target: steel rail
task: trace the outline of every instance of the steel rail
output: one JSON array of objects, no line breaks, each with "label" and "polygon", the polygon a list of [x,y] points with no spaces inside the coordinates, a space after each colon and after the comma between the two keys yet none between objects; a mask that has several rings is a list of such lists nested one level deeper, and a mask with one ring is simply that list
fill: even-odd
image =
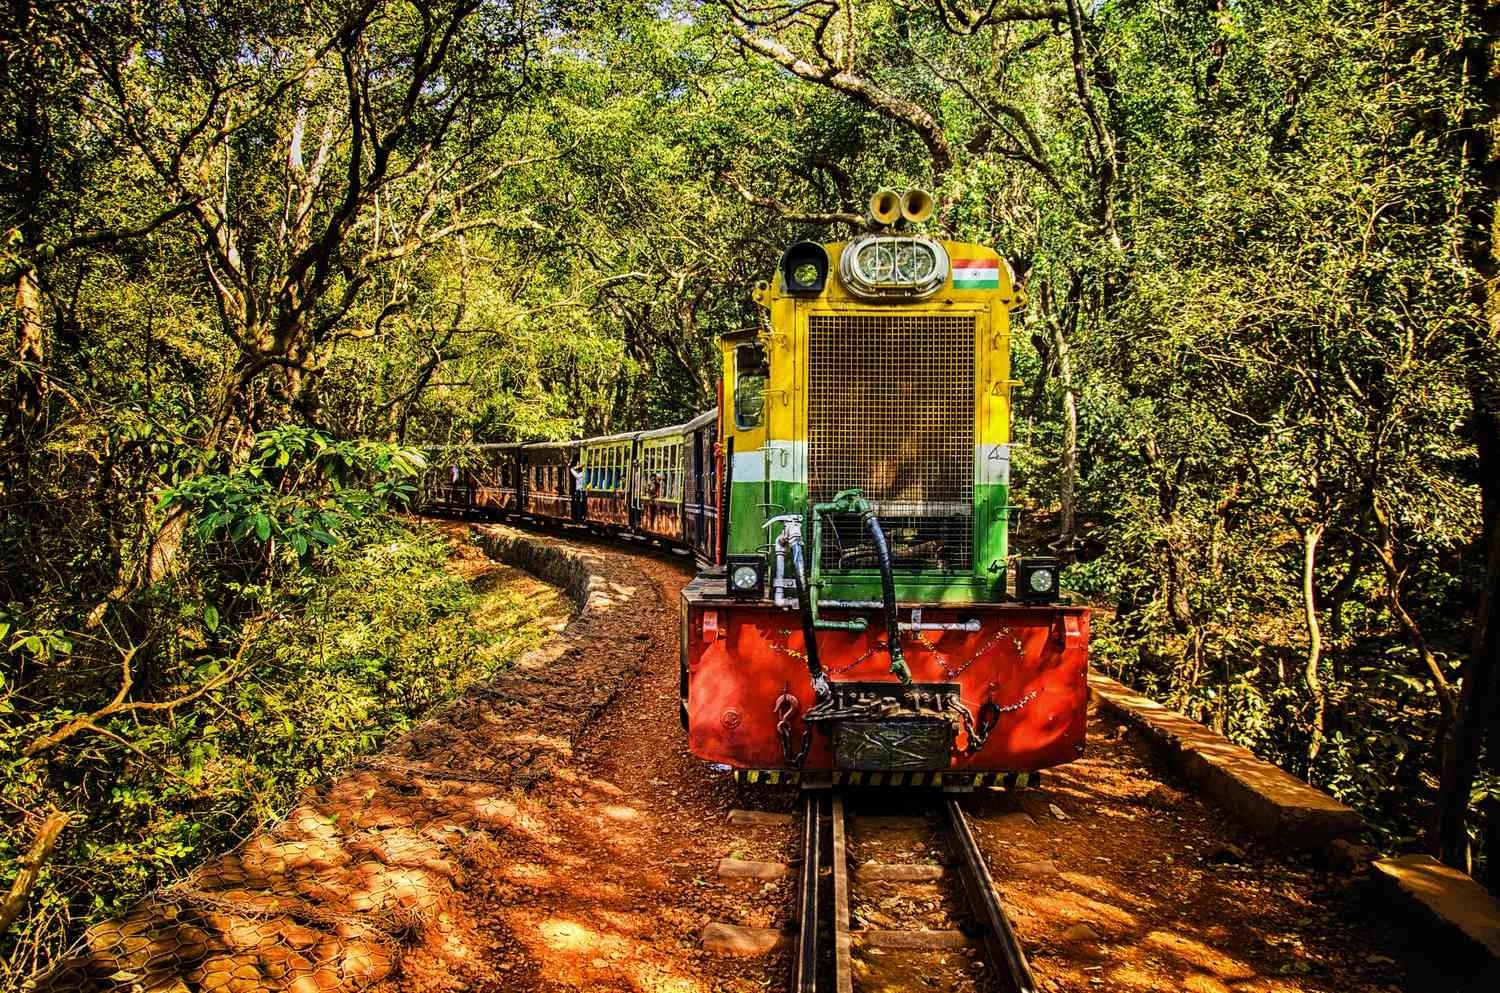
[{"label": "steel rail", "polygon": [[852,946],[850,904],[850,893],[844,801],[842,791],[834,791],[831,799],[833,918],[834,961],[833,984],[834,993],[853,993]]},{"label": "steel rail", "polygon": [[805,795],[803,862],[799,901],[800,919],[794,966],[795,970],[793,989],[797,993],[816,993],[818,986],[818,968],[820,955],[818,939],[821,861],[820,794],[809,790]]},{"label": "steel rail", "polygon": [[984,941],[993,964],[1004,969],[1011,993],[1036,993],[1038,988],[1023,949],[1000,902],[993,880],[966,816],[957,801],[951,798],[946,800],[947,819],[961,859],[960,867],[973,911],[986,927]]}]

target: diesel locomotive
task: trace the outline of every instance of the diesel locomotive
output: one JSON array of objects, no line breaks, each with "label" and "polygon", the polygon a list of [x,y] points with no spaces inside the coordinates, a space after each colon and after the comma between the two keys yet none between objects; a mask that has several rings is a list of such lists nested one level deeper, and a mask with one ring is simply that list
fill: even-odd
[{"label": "diesel locomotive", "polygon": [[692,753],[746,782],[971,787],[1025,784],[1035,771],[1076,758],[1084,748],[1089,613],[1060,596],[1055,559],[1010,556],[1010,312],[1024,301],[1010,268],[992,248],[920,234],[933,205],[927,193],[882,190],[870,200],[871,230],[844,243],[794,243],[755,294],[759,327],[723,336],[720,406],[689,423],[652,431],[557,444],[490,447],[470,468],[437,464],[424,496],[433,509],[525,515],[657,538],[695,551],[700,568],[681,598],[680,711]]}]

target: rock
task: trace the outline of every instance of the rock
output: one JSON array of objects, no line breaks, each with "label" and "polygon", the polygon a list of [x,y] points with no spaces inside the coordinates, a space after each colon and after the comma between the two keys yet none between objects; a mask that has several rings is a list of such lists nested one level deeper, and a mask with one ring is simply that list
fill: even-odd
[{"label": "rock", "polygon": [[785,942],[787,937],[776,929],[747,927],[715,922],[703,927],[699,945],[706,951],[717,954],[744,956],[757,956],[767,954]]},{"label": "rock", "polygon": [[1054,861],[1049,859],[1031,861],[1018,863],[1015,867],[1016,871],[1027,875],[1038,876],[1059,874],[1060,870]]},{"label": "rock", "polygon": [[1062,941],[1074,943],[1096,942],[1100,939],[1100,935],[1087,925],[1079,923],[1071,926],[1062,934]]},{"label": "rock", "polygon": [[1246,852],[1236,845],[1226,842],[1221,842],[1209,846],[1201,854],[1202,860],[1206,863],[1226,864],[1231,863],[1240,863],[1246,861]]},{"label": "rock", "polygon": [[791,824],[793,820],[793,815],[789,813],[780,813],[765,811],[734,809],[729,812],[728,823],[735,826],[766,826],[781,827]]},{"label": "rock", "polygon": [[958,930],[865,930],[853,934],[854,938],[862,948],[913,951],[939,951],[963,949],[979,943]]},{"label": "rock", "polygon": [[1136,800],[1137,804],[1153,809],[1166,810],[1179,808],[1187,802],[1187,795],[1164,784],[1158,783]]},{"label": "rock", "polygon": [[1048,808],[1054,818],[1061,821],[1065,821],[1069,820],[1068,815],[1059,807],[1055,804],[1049,803]]},{"label": "rock", "polygon": [[1336,838],[1325,845],[1322,851],[1323,858],[1330,867],[1339,871],[1351,873],[1361,872],[1367,869],[1376,856],[1376,849],[1344,838]]},{"label": "rock", "polygon": [[945,875],[943,866],[932,864],[886,864],[869,861],[859,865],[855,873],[860,881],[914,882],[928,882],[940,879]]},{"label": "rock", "polygon": [[732,879],[776,880],[785,877],[789,870],[787,864],[744,860],[723,857],[718,864],[718,874],[721,878]]}]

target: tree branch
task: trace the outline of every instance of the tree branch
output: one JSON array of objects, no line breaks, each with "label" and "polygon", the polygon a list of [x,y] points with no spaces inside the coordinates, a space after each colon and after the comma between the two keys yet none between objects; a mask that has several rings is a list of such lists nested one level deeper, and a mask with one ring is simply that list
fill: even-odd
[{"label": "tree branch", "polygon": [[194,691],[168,701],[148,702],[128,702],[127,698],[133,686],[132,664],[134,656],[142,646],[134,645],[122,652],[120,685],[111,701],[92,713],[72,719],[56,730],[31,742],[22,750],[24,755],[31,756],[50,749],[87,730],[106,733],[96,726],[97,722],[118,714],[169,711],[191,702],[222,686],[239,673],[239,666],[247,649],[264,621],[264,617],[256,617],[246,623],[241,642],[229,665]]},{"label": "tree branch", "polygon": [[848,95],[873,110],[912,129],[927,148],[935,178],[940,178],[952,167],[954,160],[952,148],[939,122],[925,109],[913,102],[879,88],[861,76],[832,64],[817,66],[798,55],[781,41],[754,33],[749,22],[731,0],[721,0],[729,15],[733,34],[743,46],[775,62],[797,77]]},{"label": "tree branch", "polygon": [[843,211],[827,212],[801,212],[773,198],[758,195],[750,190],[729,170],[721,170],[718,174],[719,178],[734,188],[746,203],[763,208],[773,210],[785,219],[804,223],[828,225],[842,223],[858,228],[864,226],[865,218],[861,214]]},{"label": "tree branch", "polygon": [[0,935],[5,934],[23,909],[28,896],[59,837],[71,818],[70,813],[53,810],[42,823],[29,849],[19,862],[19,871],[0,907]]}]

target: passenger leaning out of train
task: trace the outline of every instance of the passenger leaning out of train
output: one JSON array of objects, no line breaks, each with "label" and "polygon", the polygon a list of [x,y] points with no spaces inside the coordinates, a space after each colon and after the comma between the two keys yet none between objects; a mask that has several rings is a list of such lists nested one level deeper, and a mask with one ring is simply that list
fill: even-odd
[{"label": "passenger leaning out of train", "polygon": [[581,521],[585,519],[586,515],[584,492],[584,472],[576,455],[568,467],[573,480],[571,499],[572,505],[572,515],[574,520]]}]

